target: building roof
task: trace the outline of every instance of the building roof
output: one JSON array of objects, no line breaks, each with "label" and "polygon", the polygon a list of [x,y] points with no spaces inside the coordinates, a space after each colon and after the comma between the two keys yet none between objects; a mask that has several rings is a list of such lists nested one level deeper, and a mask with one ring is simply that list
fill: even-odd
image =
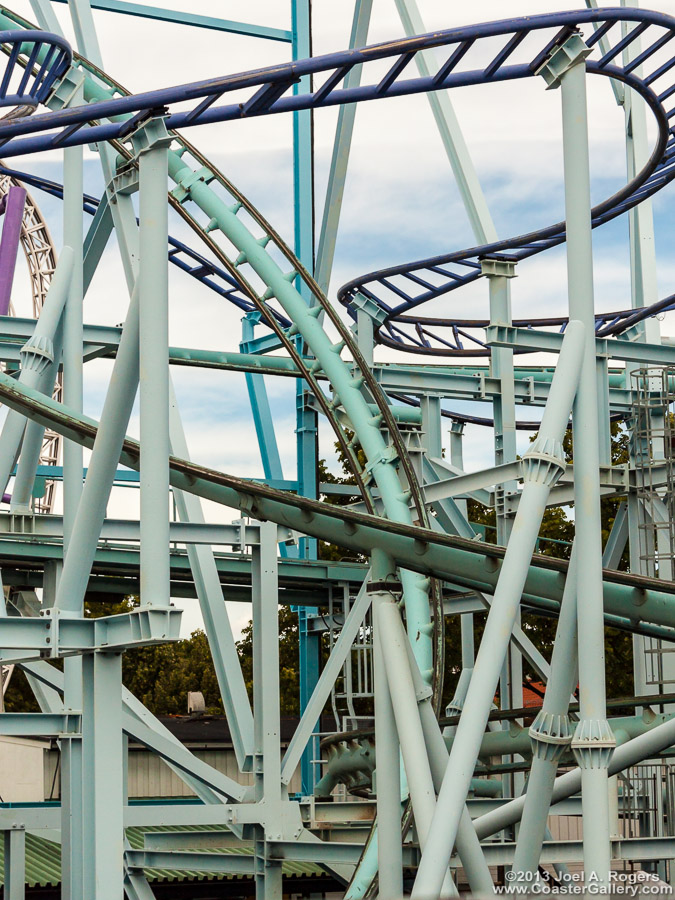
[{"label": "building roof", "polygon": [[[163,725],[184,744],[189,745],[201,744],[208,745],[232,745],[231,736],[226,716],[198,715],[192,716],[184,715],[160,716],[159,718]],[[291,739],[300,720],[297,716],[282,716],[280,722],[280,738],[282,744],[287,744]],[[321,723],[321,731],[329,731],[335,728],[332,717],[325,717]]]},{"label": "building roof", "polygon": [[[61,845],[46,838],[41,834],[26,832],[26,885],[31,888],[42,887],[57,887],[61,880]],[[227,881],[247,879],[251,876],[232,874],[217,874],[194,871],[162,869],[148,869],[145,875],[151,883],[197,881]],[[186,826],[182,825],[140,828],[134,827],[125,830],[132,849],[143,849],[145,832],[170,831],[190,832],[228,830],[225,826]],[[326,873],[316,864],[285,861],[281,864],[284,878],[303,878],[326,877]],[[207,851],[200,848],[200,852],[251,854],[253,850],[249,848]],[[0,883],[4,886],[4,843],[0,841],[0,865],[2,876]]]}]

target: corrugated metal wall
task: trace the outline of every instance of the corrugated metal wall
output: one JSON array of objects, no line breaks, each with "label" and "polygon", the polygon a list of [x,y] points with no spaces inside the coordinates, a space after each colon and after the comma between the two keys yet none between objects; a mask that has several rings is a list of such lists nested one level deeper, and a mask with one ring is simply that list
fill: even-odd
[{"label": "corrugated metal wall", "polygon": [[[129,752],[128,773],[128,797],[183,797],[194,796],[194,792],[155,754],[143,749],[132,748]],[[232,750],[215,749],[195,750],[194,755],[220,772],[244,784],[252,783],[252,775],[239,773],[235,756]],[[59,797],[59,780],[57,770],[59,755],[57,750],[50,750],[44,753],[44,772],[45,799],[55,799]],[[294,775],[289,786],[290,793],[300,792],[300,773],[299,768]]]}]

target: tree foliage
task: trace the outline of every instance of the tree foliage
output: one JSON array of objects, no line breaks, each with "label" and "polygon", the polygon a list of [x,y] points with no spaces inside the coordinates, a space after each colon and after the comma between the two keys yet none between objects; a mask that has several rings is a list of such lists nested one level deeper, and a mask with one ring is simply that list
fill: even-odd
[{"label": "tree foliage", "polygon": [[[299,642],[298,615],[288,606],[279,607],[279,650],[281,715],[299,715],[299,666],[298,662]],[[253,624],[251,620],[243,630],[241,639],[237,644],[245,682],[251,701],[253,696]]]}]

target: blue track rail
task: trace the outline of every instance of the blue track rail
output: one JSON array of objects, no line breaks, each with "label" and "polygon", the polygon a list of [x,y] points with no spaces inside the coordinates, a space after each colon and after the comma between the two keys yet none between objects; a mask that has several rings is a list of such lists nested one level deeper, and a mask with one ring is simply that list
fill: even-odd
[{"label": "blue track rail", "polygon": [[[353,280],[341,288],[338,295],[354,318],[357,310],[350,304],[359,293],[376,303],[386,315],[377,332],[377,340],[392,348],[436,356],[489,356],[490,350],[480,338],[480,330],[490,322],[450,317],[423,316],[415,312],[418,308],[481,278],[481,259],[497,256],[514,261],[524,260],[565,241],[565,222],[560,222],[547,228],[497,242],[379,270]],[[625,36],[616,27],[618,10],[596,10],[600,18],[580,13],[570,14],[578,25],[592,21],[597,29],[585,41],[595,51],[586,61],[588,73],[604,75],[622,82],[642,95],[654,113],[659,127],[659,136],[647,168],[624,189],[594,209],[592,213],[593,227],[598,226],[625,212],[669,183],[675,175],[675,108],[666,106],[675,93],[673,78],[675,56],[663,55],[674,36],[672,18],[644,12],[630,18],[637,25]],[[650,316],[675,308],[675,294],[647,308],[600,314],[596,318],[596,333],[602,337],[616,335]],[[484,71],[483,81],[490,81],[524,38],[526,31],[515,24],[510,39]],[[563,332],[567,319],[515,320],[517,326],[554,326]],[[640,36],[646,48],[628,63],[621,62],[625,50]],[[541,52],[532,56],[530,71],[535,74],[546,57]],[[601,37],[612,38],[610,49],[601,54],[599,48]],[[468,34],[456,53],[466,47],[471,38]],[[562,23],[564,16],[556,16],[558,23]],[[540,21],[551,17],[534,17]]]},{"label": "blue track rail", "polygon": [[[273,114],[425,93],[443,89],[533,77],[559,42],[583,25],[597,25],[586,44],[596,50],[599,39],[620,30],[620,22],[638,23],[627,39],[618,39],[609,53],[587,61],[587,70],[621,80],[642,95],[659,121],[660,136],[652,166],[631,182],[629,195],[644,185],[664,152],[670,112],[662,105],[675,91],[669,79],[666,91],[654,91],[651,84],[670,72],[675,58],[646,77],[638,77],[634,71],[665,45],[675,34],[675,18],[645,10],[613,8],[569,12],[504,20],[397,40],[212,79],[122,97],[35,116],[27,120],[0,123],[0,140],[11,141],[3,150],[4,157],[56,148],[125,138],[134,130],[139,120],[153,114],[165,114],[167,127],[174,130],[210,123],[231,121]],[[429,77],[403,78],[417,52],[436,47],[449,52],[437,73]],[[653,28],[659,35],[639,58],[639,63],[623,67],[612,62],[638,34],[643,35]],[[371,74],[370,62],[391,61],[389,70],[369,83],[349,88],[339,86],[356,65],[365,65],[364,78]],[[486,65],[483,61],[478,68],[467,68],[483,38],[505,37],[505,47]],[[529,34],[540,38],[536,50],[529,49],[524,62],[507,65]],[[307,91],[291,92],[306,75],[322,83]],[[597,208],[603,211],[626,199],[625,189]],[[99,124],[91,122],[131,114],[128,120]],[[238,101],[219,105],[219,99],[236,92]],[[194,103],[191,109],[174,112],[172,106]],[[661,185],[650,184],[646,191],[654,192]],[[17,141],[22,134],[32,137]]]},{"label": "blue track rail", "polygon": [[30,110],[45,102],[55,84],[66,74],[72,63],[72,51],[67,41],[59,36],[51,33],[33,29],[20,32],[10,31],[0,31],[0,46],[7,57],[3,74],[0,80],[0,108],[15,107],[26,110]]},{"label": "blue track rail", "polygon": [[[168,258],[171,263],[246,313],[253,311],[257,308],[245,295],[236,279],[224,269],[202,255],[175,237],[168,236]],[[29,173],[13,169],[0,165],[0,175],[9,176],[59,199],[63,199],[63,184]],[[101,199],[84,193],[83,198],[83,210],[93,217],[101,203]],[[292,324],[285,316],[273,310],[271,312],[283,327],[288,327]]]},{"label": "blue track rail", "polygon": [[[423,35],[220,78],[112,99],[16,121],[0,122],[0,143],[5,157],[104,140],[125,140],[145,117],[162,114],[171,129],[291,111],[414,94],[466,85],[485,84],[535,76],[553,48],[573,32],[585,26],[590,32],[585,41],[593,53],[586,61],[587,71],[619,80],[642,96],[655,117],[658,135],[649,163],[627,186],[593,209],[593,223],[596,228],[651,196],[675,177],[675,107],[668,109],[668,101],[675,93],[673,78],[674,59],[664,50],[675,35],[675,19],[657,12],[629,9],[604,9],[561,13],[508,20]],[[486,322],[419,316],[416,309],[481,277],[481,257],[497,255],[520,261],[565,241],[564,222],[547,228],[494,243],[381,270],[352,281],[340,290],[339,297],[355,315],[350,303],[358,292],[377,302],[387,317],[378,331],[378,340],[395,348],[436,355],[473,356],[490,354],[489,348],[469,329],[482,327]],[[172,261],[247,311],[248,301],[238,294],[235,278],[176,241]],[[675,307],[675,296],[646,311],[622,310],[597,317],[598,335],[614,335],[647,315]],[[447,54],[437,73],[430,77],[405,78],[416,53],[432,47],[442,48]],[[352,89],[341,86],[354,65],[365,64],[364,77],[371,73],[368,63],[390,62],[386,74]],[[503,48],[486,63],[481,57],[482,39],[504,37]],[[647,48],[628,64],[621,64],[622,54],[639,35]],[[311,90],[292,95],[293,87],[306,74],[322,82]],[[520,325],[555,325],[564,331],[565,319],[516,321]],[[240,102],[221,105],[218,101],[236,91]],[[189,111],[172,112],[172,105],[194,103]],[[624,37],[620,24],[633,23],[633,29]],[[600,40],[610,41],[610,50],[600,52]],[[514,62],[522,53],[524,43],[528,49],[523,61]],[[535,44],[524,37],[536,36]],[[101,122],[110,116],[118,121]]]}]

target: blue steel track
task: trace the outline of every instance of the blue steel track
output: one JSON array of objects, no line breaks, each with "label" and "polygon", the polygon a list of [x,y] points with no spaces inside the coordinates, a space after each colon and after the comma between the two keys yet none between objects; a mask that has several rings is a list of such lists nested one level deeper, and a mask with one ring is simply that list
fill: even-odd
[{"label": "blue steel track", "polygon": [[[675,67],[675,57],[645,77],[638,77],[634,71],[675,37],[675,20],[659,14],[629,10],[591,10],[586,12],[539,16],[438,33],[225,78],[101,102],[0,125],[4,156],[9,156],[106,140],[125,141],[146,116],[165,115],[168,128],[174,129],[206,123],[411,94],[459,86],[510,80],[534,76],[553,48],[579,25],[594,23],[600,27],[587,41],[597,52],[598,43],[619,21],[638,22],[637,28],[597,60],[587,60],[588,71],[620,80],[640,94],[655,115],[659,135],[648,164],[628,185],[593,211],[595,226],[612,219],[653,194],[675,177],[675,146],[670,122],[675,113],[663,105],[675,92],[673,84],[658,93],[650,86]],[[501,253],[520,260],[564,241],[564,226],[560,223],[538,232],[438,259],[402,267],[396,274],[413,271],[412,283],[437,296],[480,277],[480,256]],[[346,517],[354,528],[365,530],[371,519],[357,520],[343,512],[323,513],[322,505],[296,499],[292,502],[304,508],[293,523],[349,547],[351,541],[336,532],[346,529]],[[226,480],[222,473],[208,473],[212,482],[227,490],[229,499],[254,496],[239,504],[253,515],[265,514],[265,504],[271,505],[270,519],[291,516],[289,499],[259,487],[252,491],[248,485]],[[431,47],[445,47],[450,53],[435,76],[402,80],[401,75],[419,50]],[[354,65],[379,60],[392,60],[389,71],[375,83],[352,89],[338,87]],[[502,49],[489,63],[476,70],[457,71],[480,39],[502,35],[507,41]],[[627,69],[612,64],[634,37],[656,28],[660,34]],[[43,400],[32,398],[36,420],[69,427],[75,440],[81,440],[84,422],[67,422]],[[409,523],[391,523],[390,533],[399,532],[410,552],[410,538],[423,535],[429,546],[440,543],[447,558],[450,542]],[[432,298],[400,294],[398,307],[384,306],[390,323]],[[536,53],[520,64],[505,65],[530,32],[542,37]],[[312,92],[284,97],[302,75],[323,73],[328,77]],[[443,291],[434,282],[420,283],[417,273],[428,263],[441,267],[447,286]],[[401,553],[401,559],[415,571],[435,575],[440,566],[421,562]],[[215,104],[225,93],[246,90],[252,95],[243,102],[221,106]],[[383,534],[379,519],[367,541],[359,534],[359,550]],[[198,101],[190,111],[171,111],[172,104]],[[100,119],[132,115],[127,121],[89,124]],[[616,328],[619,324],[616,313],[611,321],[604,320],[599,328]],[[5,383],[2,396],[9,403],[15,386]],[[193,479],[197,467],[185,467],[179,476]],[[14,397],[16,408],[27,408],[27,397]],[[411,349],[401,337],[392,344],[403,349]],[[132,463],[134,454],[127,445],[125,463]],[[421,342],[421,352],[439,352],[429,348]],[[182,461],[172,460],[174,474]],[[638,314],[623,314],[623,323]],[[460,272],[444,268],[454,264]],[[349,301],[348,290],[340,295]],[[385,303],[372,291],[380,305]]]},{"label": "blue steel track", "polygon": [[[225,270],[173,236],[168,237],[168,261],[244,312],[248,313],[256,309],[253,303],[247,299],[236,279]],[[59,199],[63,198],[63,185],[30,173],[19,171],[0,165],[0,175],[7,175]],[[83,210],[90,215],[95,215],[101,203],[101,199],[85,193],[83,197]],[[282,327],[290,327],[291,321],[273,309],[272,313]]]},{"label": "blue steel track", "polygon": [[[46,101],[56,83],[66,74],[72,63],[72,51],[67,41],[58,35],[36,30],[26,30],[19,33],[12,31],[0,31],[0,44],[9,56],[0,83],[0,108],[15,107],[20,115]],[[29,46],[30,50],[24,66],[20,58]]]},{"label": "blue steel track", "polygon": [[[621,81],[642,96],[656,118],[658,137],[648,164],[627,186],[593,209],[594,228],[614,218],[655,193],[675,177],[674,108],[668,110],[664,104],[675,92],[672,78],[655,90],[652,86],[673,71],[675,56],[662,61],[658,53],[675,37],[675,20],[665,15],[644,10],[604,9],[534,16],[433,33],[233,75],[95,103],[13,121],[0,122],[0,143],[4,157],[103,140],[125,140],[146,116],[165,114],[167,127],[174,129],[291,111],[407,95],[472,84],[484,84],[535,76],[554,45],[566,34],[590,23],[596,29],[585,42],[599,57],[586,59],[587,71]],[[340,289],[338,297],[355,317],[352,300],[358,292],[376,302],[386,315],[376,338],[392,348],[431,355],[460,356],[489,355],[490,349],[469,330],[486,326],[487,321],[417,316],[416,309],[481,277],[481,258],[495,255],[518,261],[565,242],[564,222],[543,229],[497,242],[384,269],[356,278]],[[235,278],[173,238],[169,252],[172,262],[245,311],[250,311],[251,304],[238,291]],[[675,307],[675,294],[642,311],[626,310],[596,316],[597,336],[615,335],[646,317]],[[435,47],[451,51],[435,75],[424,78],[401,77],[418,51]],[[394,60],[387,73],[373,83],[350,88],[339,87],[353,66]],[[500,51],[482,68],[459,69],[482,39],[498,36],[508,38]],[[523,63],[507,65],[527,36],[534,33],[543,40]],[[325,75],[322,85],[308,92],[285,96],[303,75]],[[646,49],[629,63],[617,63],[635,38],[649,33]],[[637,23],[629,34],[614,40],[609,50],[600,55],[599,48],[621,21]],[[565,318],[516,320],[517,325],[550,325],[565,330]],[[237,104],[215,105],[224,95],[245,90],[251,95]],[[172,112],[172,105],[198,101],[189,111]],[[286,317],[269,307],[282,326],[289,327]],[[642,71],[656,56],[660,63],[646,74]],[[99,119],[126,116],[126,120],[100,124]]]}]

